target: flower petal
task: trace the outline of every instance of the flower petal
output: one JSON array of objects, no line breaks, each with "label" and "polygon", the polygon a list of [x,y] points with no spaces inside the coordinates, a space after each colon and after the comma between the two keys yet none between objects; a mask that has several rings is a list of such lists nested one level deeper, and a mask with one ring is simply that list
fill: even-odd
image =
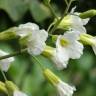
[{"label": "flower petal", "polygon": [[60,80],[60,81],[57,85],[57,89],[59,92],[60,96],[72,96],[74,91],[76,91],[76,88],[71,86],[64,82]]},{"label": "flower petal", "polygon": [[67,55],[62,54],[62,52],[57,52],[59,51],[54,50],[54,53],[52,54],[54,54],[51,58],[51,59],[54,63],[58,70],[61,70],[67,67],[68,62],[68,58]]},{"label": "flower petal", "polygon": [[85,20],[82,20],[79,16],[73,15],[71,15],[72,22],[71,27],[72,25],[72,29],[76,30],[82,33],[86,33],[86,30],[84,26],[82,26],[86,23],[82,22]]},{"label": "flower petal", "polygon": [[19,25],[18,29],[17,30],[17,35],[21,36],[22,37],[23,37],[31,33],[33,32],[31,31],[38,30],[39,30],[39,26],[34,23],[29,23],[31,22],[28,23]]},{"label": "flower petal", "polygon": [[[8,58],[0,60],[0,66],[2,70],[3,71],[7,72],[10,66],[11,62],[15,61],[14,60],[14,59],[15,58],[11,57],[9,58]],[[4,56],[9,54],[1,50],[0,51],[0,56]]]},{"label": "flower petal", "polygon": [[31,55],[38,55],[42,53],[46,45],[45,43],[37,42],[28,42],[28,46],[27,50],[28,48],[28,53]]},{"label": "flower petal", "polygon": [[20,91],[15,90],[17,91],[14,91],[14,92],[13,96],[26,96],[28,95]]},{"label": "flower petal", "polygon": [[[75,59],[79,59],[80,57],[83,53],[83,49],[84,49],[83,45],[79,42],[78,41],[74,41],[69,47],[67,50],[68,50],[70,58]],[[73,56],[73,54],[74,54],[74,55]]]}]

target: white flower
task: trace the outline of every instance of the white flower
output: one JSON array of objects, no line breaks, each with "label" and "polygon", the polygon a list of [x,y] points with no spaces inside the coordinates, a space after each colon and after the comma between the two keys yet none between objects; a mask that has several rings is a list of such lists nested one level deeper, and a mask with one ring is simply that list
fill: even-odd
[{"label": "white flower", "polygon": [[[3,71],[7,72],[10,66],[11,62],[15,61],[14,60],[14,59],[15,58],[11,57],[9,58],[8,58],[0,60],[0,67],[2,70]],[[9,54],[1,50],[0,51],[0,56],[4,56]]]},{"label": "white flower", "polygon": [[34,31],[33,31],[31,36],[29,36],[28,42],[27,47],[28,45],[28,53],[33,55],[37,55],[41,54],[46,46],[46,43],[45,42],[48,36],[48,33],[44,30],[36,30]]},{"label": "white flower", "polygon": [[66,30],[70,29],[68,30],[75,30],[80,32],[78,33],[86,33],[86,28],[83,26],[87,24],[90,19],[89,18],[83,19],[79,17],[79,14],[81,13],[75,12],[74,12],[76,7],[75,5],[74,9],[73,7],[71,11],[67,16],[66,15],[59,25],[58,29],[59,28],[68,29]]},{"label": "white flower", "polygon": [[18,27],[17,34],[18,35],[22,36],[20,37],[28,36],[27,39],[27,45],[28,53],[32,55],[39,55],[41,52],[42,54],[42,52],[44,49],[46,45],[45,42],[48,36],[48,33],[44,30],[40,30],[38,25],[37,25],[33,23],[25,23],[27,24],[22,24]]},{"label": "white flower", "polygon": [[84,26],[82,25],[86,25],[89,20],[90,19],[82,19],[77,15],[69,15],[65,17],[61,23],[69,24],[69,29],[72,29],[80,32],[81,33],[86,33],[86,30]]},{"label": "white flower", "polygon": [[92,36],[88,34],[80,34],[80,39],[83,43],[84,41],[84,44],[89,45],[91,46],[96,56],[96,37]]},{"label": "white flower", "polygon": [[[69,31],[67,32],[63,35],[59,35],[57,38],[56,44],[56,48],[51,48],[49,49],[53,51],[50,51],[50,55],[51,54],[49,57],[54,63],[59,71],[60,70],[61,70],[67,67],[68,61],[71,57],[71,59],[76,59],[80,58],[80,57],[83,53],[83,45],[78,41],[80,38],[79,39],[80,35],[79,37],[79,32]],[[47,50],[46,48],[45,50]]]},{"label": "white flower", "polygon": [[13,96],[28,96],[28,95],[20,91],[16,90],[15,92],[14,90]]},{"label": "white flower", "polygon": [[54,48],[52,56],[50,56],[51,59],[57,68],[58,70],[62,70],[62,69],[67,67],[68,61],[69,57],[68,59],[67,53],[65,57],[65,53],[64,55],[65,51],[64,53],[60,51],[58,51],[55,49]]},{"label": "white flower", "polygon": [[76,88],[71,86],[66,83],[64,83],[64,82],[60,80],[58,84],[56,84],[56,87],[60,95],[61,96],[72,96],[74,91],[76,91]]},{"label": "white flower", "polygon": [[48,69],[46,69],[42,72],[44,72],[44,75],[47,80],[56,88],[60,95],[61,96],[72,96],[73,92],[76,91],[76,88],[71,86],[66,83],[65,83],[56,75],[50,70]]},{"label": "white flower", "polygon": [[78,32],[70,31],[67,32],[63,35],[58,36],[56,44],[56,49],[57,51],[62,53],[64,57],[65,55],[65,57],[68,56],[67,58],[77,59],[80,58],[80,57],[83,53],[83,45],[77,40],[79,40],[79,36]]},{"label": "white flower", "polygon": [[[80,33],[86,33],[86,30],[84,26],[82,25],[85,25],[89,22],[90,18],[83,19],[79,17],[80,13],[79,12],[75,12],[76,7],[77,6],[73,7],[70,13],[70,14],[74,14],[72,15],[73,17],[73,24],[74,22],[73,26],[74,24],[73,29],[76,28],[76,31],[78,26],[78,29],[79,27],[78,31],[82,30],[81,31]],[[76,16],[76,20],[75,18]],[[75,23],[76,25],[74,25]],[[81,30],[80,28],[81,26]],[[77,27],[76,26],[77,25]]]},{"label": "white flower", "polygon": [[49,46],[46,46],[46,47],[43,52],[42,55],[47,57],[47,58],[51,59],[51,60],[57,68],[58,70],[62,70],[62,69],[67,67],[68,61],[69,58],[67,58],[69,57],[64,55],[66,54],[62,54],[64,53],[60,51],[60,52],[56,50],[57,49]]},{"label": "white flower", "polygon": [[16,31],[17,35],[18,35],[22,37],[26,36],[33,32],[35,30],[39,30],[39,26],[34,23],[28,23],[24,24],[19,25],[18,29],[17,27],[17,33]]}]

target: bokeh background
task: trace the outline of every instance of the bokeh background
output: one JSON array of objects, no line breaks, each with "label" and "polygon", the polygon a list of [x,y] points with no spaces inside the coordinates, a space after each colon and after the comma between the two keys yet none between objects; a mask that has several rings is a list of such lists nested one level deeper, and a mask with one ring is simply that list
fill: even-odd
[{"label": "bokeh background", "polygon": [[[53,63],[46,58],[42,56],[38,56],[38,58],[43,65],[49,68],[59,76],[66,82],[67,82],[72,85],[75,85],[77,89],[74,95],[75,96],[96,96],[96,57],[93,52],[93,51],[90,46],[85,46],[84,53],[79,60],[70,60],[69,63],[68,68],[63,70],[64,71],[57,71],[55,67],[54,68]],[[43,2],[43,0],[0,0],[0,32],[1,32],[11,27],[16,26],[23,23],[32,22],[37,23],[40,27],[41,28],[47,29],[49,25],[53,20],[54,19],[50,11],[45,5]],[[54,87],[49,84],[44,78],[41,71],[40,67],[38,65],[35,60],[26,53],[24,53],[21,55],[15,56],[15,60],[12,64],[9,71],[6,74],[7,78],[10,80],[14,81],[19,87],[19,88],[25,92],[30,96],[57,96],[57,93]],[[76,6],[76,11],[82,12],[86,11],[90,9],[96,9],[96,0],[77,0],[71,5],[70,9],[70,11],[72,7]],[[13,40],[0,42],[0,49],[10,53],[17,51],[20,47],[20,46],[17,39],[13,39]],[[64,0],[50,0],[52,1],[51,4],[57,15],[59,16],[63,13],[66,6]],[[87,30],[88,33],[95,36],[96,34],[96,16],[94,16],[89,22],[86,26]],[[5,81],[4,80],[1,73],[0,74],[0,80],[3,81]],[[5,94],[1,93],[3,94],[0,93],[0,96],[5,96]]]}]

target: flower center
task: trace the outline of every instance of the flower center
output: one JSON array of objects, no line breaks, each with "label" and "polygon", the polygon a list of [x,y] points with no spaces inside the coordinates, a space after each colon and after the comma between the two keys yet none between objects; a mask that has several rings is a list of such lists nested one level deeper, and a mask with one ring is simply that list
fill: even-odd
[{"label": "flower center", "polygon": [[69,41],[66,39],[63,38],[61,39],[60,40],[61,45],[65,47],[65,46],[69,45]]}]

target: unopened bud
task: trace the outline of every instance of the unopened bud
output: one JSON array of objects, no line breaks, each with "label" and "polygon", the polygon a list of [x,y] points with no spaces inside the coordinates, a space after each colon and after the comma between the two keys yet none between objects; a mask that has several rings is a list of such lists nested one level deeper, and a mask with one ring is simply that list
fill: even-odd
[{"label": "unopened bud", "polygon": [[96,10],[94,9],[90,9],[92,10],[89,10],[80,14],[79,16],[83,19],[90,18],[96,15]]}]

